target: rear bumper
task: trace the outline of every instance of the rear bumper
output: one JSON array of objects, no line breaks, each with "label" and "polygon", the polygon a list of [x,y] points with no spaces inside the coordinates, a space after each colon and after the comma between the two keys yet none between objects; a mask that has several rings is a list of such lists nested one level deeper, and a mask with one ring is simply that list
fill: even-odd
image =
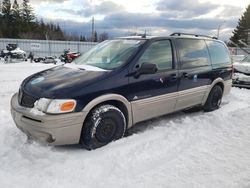
[{"label": "rear bumper", "polygon": [[19,105],[18,100],[17,93],[11,98],[11,113],[14,121],[17,127],[29,137],[44,142],[48,143],[51,145],[59,145],[74,144],[79,143],[83,121],[85,119],[86,113],[84,112],[71,113],[56,115],[46,115],[48,114],[40,115],[34,114],[30,112],[30,108],[23,107]]}]

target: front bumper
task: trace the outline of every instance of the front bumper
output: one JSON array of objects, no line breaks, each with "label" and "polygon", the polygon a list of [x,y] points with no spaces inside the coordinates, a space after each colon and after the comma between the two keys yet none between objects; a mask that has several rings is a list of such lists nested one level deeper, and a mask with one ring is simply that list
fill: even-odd
[{"label": "front bumper", "polygon": [[61,145],[74,144],[79,143],[83,122],[86,116],[86,112],[81,112],[71,113],[56,115],[47,115],[49,114],[40,115],[34,114],[30,112],[31,108],[21,107],[18,102],[18,97],[17,93],[11,98],[11,113],[14,121],[17,127],[22,131],[29,137],[33,138],[33,139],[48,143],[51,145]]},{"label": "front bumper", "polygon": [[250,88],[250,82],[238,81],[234,81],[232,84],[232,86],[236,87],[245,88]]}]

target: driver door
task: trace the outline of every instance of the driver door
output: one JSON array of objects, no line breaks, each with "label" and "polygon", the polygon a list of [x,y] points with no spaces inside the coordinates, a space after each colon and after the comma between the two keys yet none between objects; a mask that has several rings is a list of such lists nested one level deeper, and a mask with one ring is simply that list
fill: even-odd
[{"label": "driver door", "polygon": [[145,50],[139,58],[133,70],[139,69],[142,63],[153,63],[157,65],[158,69],[157,73],[151,74],[142,74],[137,77],[131,76],[129,79],[130,90],[129,95],[132,107],[133,119],[134,123],[155,117],[172,112],[173,112],[175,107],[178,95],[177,92],[177,71],[175,68],[173,51],[171,41],[169,40],[159,40],[151,43]]}]

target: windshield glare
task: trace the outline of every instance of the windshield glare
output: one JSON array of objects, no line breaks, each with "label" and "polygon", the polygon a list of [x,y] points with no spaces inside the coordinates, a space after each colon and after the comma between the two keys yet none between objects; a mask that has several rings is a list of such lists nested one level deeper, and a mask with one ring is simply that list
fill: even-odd
[{"label": "windshield glare", "polygon": [[144,41],[142,40],[134,40],[122,39],[118,39],[116,40],[108,40],[101,43],[97,45],[74,61],[75,64],[84,65],[89,65],[97,67],[103,69],[107,70],[111,70],[116,68],[124,64],[128,59]]}]

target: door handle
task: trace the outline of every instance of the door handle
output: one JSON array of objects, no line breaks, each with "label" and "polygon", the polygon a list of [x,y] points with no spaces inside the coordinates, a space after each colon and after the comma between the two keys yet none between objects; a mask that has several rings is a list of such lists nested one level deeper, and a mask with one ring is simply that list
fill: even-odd
[{"label": "door handle", "polygon": [[170,78],[174,80],[175,79],[177,79],[177,74],[172,74],[171,73]]},{"label": "door handle", "polygon": [[182,75],[183,78],[186,78],[190,75],[186,72],[183,72]]}]

